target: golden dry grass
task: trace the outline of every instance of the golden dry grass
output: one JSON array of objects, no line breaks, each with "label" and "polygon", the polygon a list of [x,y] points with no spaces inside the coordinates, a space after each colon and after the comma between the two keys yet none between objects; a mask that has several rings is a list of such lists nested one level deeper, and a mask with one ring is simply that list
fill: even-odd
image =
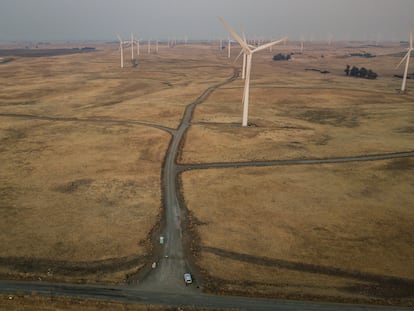
[{"label": "golden dry grass", "polygon": [[[175,311],[179,310],[186,311],[201,311],[206,310],[190,307],[180,307],[178,308],[174,307],[151,305],[134,304],[130,303],[110,302],[91,299],[70,298],[60,297],[45,297],[19,294],[17,295],[0,295],[0,307],[2,311],[15,310],[23,311],[27,310],[31,311],[60,310],[70,311],[74,310],[93,311],[97,310],[124,311]],[[207,309],[212,311],[214,309]]]},{"label": "golden dry grass", "polygon": [[[381,283],[381,277],[414,279],[414,267],[412,263],[414,252],[411,230],[414,214],[411,207],[414,199],[412,176],[414,161],[406,159],[366,163],[340,164],[263,168],[253,168],[192,171],[183,174],[183,187],[187,205],[197,219],[197,231],[201,239],[199,265],[214,278],[224,279],[223,284],[241,282],[245,291],[277,295],[289,293],[301,287],[301,294],[330,296],[335,291],[335,296],[346,297],[351,296],[347,289],[367,281]],[[260,260],[264,258],[270,259],[270,263],[263,265]],[[224,250],[224,254],[215,255],[215,249]],[[263,291],[260,286],[270,285],[270,290]],[[238,258],[239,255],[249,255],[248,259]],[[244,283],[257,282],[258,286]],[[237,259],[244,264],[236,264]],[[321,286],[329,291],[321,291]],[[338,275],[336,269],[341,271]]]},{"label": "golden dry grass", "polygon": [[[266,295],[306,295],[360,299],[381,294],[366,289],[382,277],[413,279],[413,242],[410,228],[414,216],[410,208],[414,199],[412,178],[413,160],[407,159],[347,164],[210,170],[185,172],[182,176],[184,196],[188,208],[198,220],[194,224],[201,241],[197,262],[207,275],[222,282],[215,283],[217,291],[247,292]],[[144,243],[160,212],[160,169],[169,138],[166,132],[130,123],[114,123],[2,118],[0,129],[1,209],[1,255],[84,262],[102,259],[144,255],[149,251]],[[343,57],[361,47],[336,46],[328,48],[314,45],[290,62],[273,62],[270,57],[279,51],[296,51],[297,47],[286,45],[276,50],[255,55],[251,88],[250,122],[257,126],[246,129],[239,127],[242,111],[241,99],[243,82],[238,80],[218,90],[196,109],[180,158],[180,163],[196,163],[334,157],[413,150],[413,94],[397,95],[401,80],[392,77],[398,58],[391,55],[401,51],[401,47],[369,48],[369,52],[380,55],[372,59]],[[234,69],[225,56],[209,46],[165,48],[157,55],[141,55],[138,68],[119,69],[117,49],[113,44],[96,53],[43,58],[19,58],[1,66],[0,81],[4,91],[0,95],[0,113],[25,114],[53,117],[147,122],[176,129],[186,105],[192,102],[207,88],[229,77]],[[381,75],[375,81],[345,77],[343,71],[347,63],[372,69]],[[305,68],[329,70],[331,74],[323,75]]]},{"label": "golden dry grass", "polygon": [[[141,55],[138,68],[132,68],[126,57],[124,71],[119,66],[119,56],[115,45],[103,45],[94,53],[34,58],[17,57],[11,62],[1,65],[0,82],[2,89],[0,96],[0,113],[30,115],[35,117],[1,117],[0,130],[0,228],[0,254],[1,262],[0,273],[32,278],[36,277],[61,279],[62,272],[68,280],[120,281],[140,267],[142,259],[151,249],[149,234],[159,220],[161,212],[161,167],[171,137],[167,132],[130,122],[137,121],[173,128],[178,126],[185,106],[197,98],[204,89],[231,74],[231,68],[218,64],[215,55],[200,47],[198,56],[208,56],[209,60],[187,59],[183,52],[194,53],[180,47],[173,50],[160,50],[160,55]],[[137,261],[124,267],[119,260],[133,261]],[[62,264],[67,266],[65,271],[60,271]],[[100,262],[108,268],[99,269]],[[53,274],[46,275],[50,268]],[[88,270],[90,262],[94,268]]]},{"label": "golden dry grass", "polygon": [[[410,233],[414,215],[412,209],[414,186],[412,179],[414,163],[411,159],[359,163],[258,168],[216,169],[183,172],[182,176],[184,197],[188,208],[193,215],[192,224],[200,239],[195,247],[197,261],[207,278],[207,287],[213,291],[284,297],[299,297],[363,301],[379,299],[383,304],[389,297],[392,303],[412,304],[414,241]],[[336,57],[347,53],[347,49],[328,51],[316,49],[295,57],[292,62],[271,62],[261,55],[254,60],[249,121],[257,126],[250,128],[240,128],[242,109],[241,100],[242,82],[238,81],[217,91],[201,106],[196,109],[194,124],[188,132],[180,160],[181,164],[198,163],[338,157],[407,151],[413,151],[413,127],[414,99],[411,93],[400,95],[396,92],[402,81],[391,76],[399,71],[392,70],[399,59],[391,55],[399,49],[373,49],[372,53],[388,55],[370,59]],[[360,67],[365,66],[379,73],[380,77],[375,81],[346,77],[342,71],[347,63]],[[329,70],[330,74],[322,75],[305,68]],[[390,288],[406,282],[398,291]]]},{"label": "golden dry grass", "polygon": [[2,165],[1,185],[2,209],[1,225],[2,231],[0,256],[20,257],[24,256],[48,259],[82,261],[99,260],[142,253],[145,249],[141,246],[159,213],[160,199],[159,177],[160,167],[169,138],[167,134],[151,129],[136,127],[54,122],[3,119],[1,125],[2,139],[5,147],[0,154]]}]

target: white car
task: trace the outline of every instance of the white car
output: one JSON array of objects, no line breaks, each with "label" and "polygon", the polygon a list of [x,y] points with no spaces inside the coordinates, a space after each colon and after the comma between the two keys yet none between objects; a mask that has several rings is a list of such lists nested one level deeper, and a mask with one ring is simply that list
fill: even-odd
[{"label": "white car", "polygon": [[190,273],[185,273],[184,276],[184,280],[186,285],[192,284],[192,277]]}]

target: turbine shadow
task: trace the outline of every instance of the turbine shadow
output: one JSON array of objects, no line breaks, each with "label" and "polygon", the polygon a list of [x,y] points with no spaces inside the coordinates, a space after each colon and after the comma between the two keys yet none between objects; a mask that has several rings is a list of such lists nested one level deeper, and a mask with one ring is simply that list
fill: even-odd
[{"label": "turbine shadow", "polygon": [[[278,268],[301,272],[346,278],[355,281],[372,283],[370,284],[358,284],[349,286],[341,289],[354,293],[356,292],[384,298],[393,297],[414,297],[414,280],[359,271],[353,270],[346,270],[341,268],[289,261],[285,260],[268,258],[239,253],[211,247],[202,247],[199,251],[213,254],[221,257],[267,267]],[[246,285],[259,285],[263,283],[248,281],[242,283]],[[213,283],[218,282],[213,277]],[[273,286],[279,286],[276,284],[269,284]],[[220,282],[226,282],[224,279]]]}]

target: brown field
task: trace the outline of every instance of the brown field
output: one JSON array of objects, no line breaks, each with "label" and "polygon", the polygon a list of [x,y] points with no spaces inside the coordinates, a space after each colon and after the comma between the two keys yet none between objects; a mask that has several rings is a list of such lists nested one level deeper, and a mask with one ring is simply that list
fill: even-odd
[{"label": "brown field", "polygon": [[[33,58],[15,57],[13,61],[1,65],[0,82],[2,89],[0,96],[0,141],[0,228],[0,274],[9,276],[32,278],[36,277],[85,281],[118,282],[125,278],[125,274],[135,272],[146,260],[152,249],[150,233],[161,217],[161,193],[160,184],[161,168],[170,137],[170,133],[133,122],[137,121],[173,128],[178,126],[184,108],[212,83],[226,78],[233,70],[228,66],[218,65],[213,54],[213,64],[198,59],[186,61],[179,49],[167,57],[155,55],[143,56],[138,68],[132,68],[126,61],[125,71],[119,68],[118,55],[115,46],[100,46],[95,53]],[[201,50],[200,57],[209,52]]]},{"label": "brown field", "polygon": [[[186,105],[192,102],[207,88],[230,77],[233,72],[233,63],[210,46],[161,48],[159,55],[141,55],[138,67],[121,70],[115,45],[103,45],[94,53],[36,58],[14,57],[13,61],[0,65],[0,119],[0,273],[12,277],[39,277],[87,281],[118,282],[144,264],[151,252],[151,233],[161,218],[160,180],[162,163],[170,138],[168,131],[136,123],[143,122],[170,128],[177,128]],[[414,191],[413,175],[414,159],[407,158],[371,162],[256,168],[232,168],[187,171],[181,174],[183,197],[189,213],[195,261],[204,279],[204,288],[209,291],[264,296],[406,304],[414,302],[414,239],[412,234]],[[405,49],[394,45],[383,47],[365,47],[375,58],[345,57],[348,53],[362,50],[360,46],[339,45],[330,47],[314,44],[302,55],[296,54],[290,62],[275,62],[270,59],[274,53],[297,51],[297,46],[287,45],[254,56],[251,89],[250,122],[253,127],[241,128],[243,82],[239,79],[219,89],[196,109],[179,158],[180,164],[265,160],[341,157],[408,151],[414,150],[414,99],[412,92],[402,95],[396,94],[402,80],[392,77],[403,70],[393,69],[400,59],[393,55]],[[368,67],[380,75],[376,81],[343,76],[346,64]],[[305,69],[329,70],[328,75]],[[413,81],[408,80],[408,89],[414,88]]]},{"label": "brown field", "polygon": [[177,311],[203,311],[205,310],[214,311],[214,309],[202,309],[190,307],[174,307],[150,305],[130,304],[114,302],[99,301],[92,299],[64,298],[66,297],[45,297],[30,295],[19,294],[17,295],[0,295],[0,307],[2,311],[13,311],[17,310],[22,311],[38,311],[53,310],[76,311],[80,310],[85,311],[107,310],[114,311]]},{"label": "brown field", "polygon": [[[185,202],[191,216],[190,225],[195,239],[192,245],[196,261],[206,282],[205,287],[212,292],[292,298],[355,301],[412,305],[414,301],[414,239],[412,234],[414,191],[413,175],[414,160],[410,158],[373,162],[260,168],[216,169],[184,172],[181,177]],[[242,110],[240,96],[243,86],[240,80],[217,91],[196,111],[193,125],[188,132],[180,160],[181,164],[323,158],[410,151],[414,149],[414,99],[411,94],[396,95],[401,81],[392,77],[392,69],[396,58],[389,56],[366,59],[356,57],[344,59],[334,57],[335,53],[346,53],[342,50],[320,59],[320,51],[305,53],[292,62],[271,62],[258,57],[252,86],[249,122],[256,126],[245,130],[233,124],[239,123]],[[346,63],[360,67],[365,66],[379,73],[379,79],[373,81],[343,76],[343,70]],[[323,75],[304,68],[328,69],[331,74]],[[387,53],[379,50],[371,53]]]}]

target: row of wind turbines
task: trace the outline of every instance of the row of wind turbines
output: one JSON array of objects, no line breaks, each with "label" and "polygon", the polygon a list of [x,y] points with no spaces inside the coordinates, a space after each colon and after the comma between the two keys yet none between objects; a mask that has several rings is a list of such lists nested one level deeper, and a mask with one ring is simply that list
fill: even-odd
[{"label": "row of wind turbines", "polygon": [[[136,52],[138,57],[140,54],[140,40],[135,38],[132,32],[131,34],[131,39],[129,40],[124,41],[118,33],[117,37],[119,41],[120,60],[120,64],[121,68],[124,68],[124,46],[131,47],[131,61],[134,61],[134,44],[136,47]],[[147,42],[148,55],[149,54],[151,53],[151,42],[150,38]],[[159,49],[159,44],[157,39],[155,42],[155,53],[158,53]]]},{"label": "row of wind turbines", "polygon": [[[242,37],[238,34],[220,17],[218,17],[219,20],[227,30],[232,37],[238,42],[242,49],[236,60],[243,54],[242,79],[245,80],[242,103],[243,101],[243,111],[242,126],[247,128],[248,124],[249,103],[250,91],[250,85],[253,55],[258,52],[267,49],[271,50],[273,46],[282,42],[286,42],[287,37],[284,37],[278,40],[269,42],[261,45],[259,43],[254,45],[249,44],[244,33],[243,33]],[[131,46],[131,61],[134,61],[134,44],[136,45],[138,57],[140,54],[140,40],[134,38],[134,34],[131,34],[131,39],[127,41],[123,41],[119,34],[117,35],[119,42],[119,46],[121,57],[121,68],[124,68],[123,49],[124,45]],[[404,93],[406,89],[406,80],[407,80],[409,64],[411,52],[413,51],[413,36],[411,32],[410,36],[408,52],[402,59],[396,68],[398,68],[405,60],[406,62],[401,89],[400,92]],[[231,40],[228,38],[228,58],[231,58]],[[151,40],[148,40],[147,49],[148,47],[148,54],[151,54]],[[155,51],[158,53],[158,41],[156,41]],[[222,46],[222,42],[220,40],[220,50]],[[301,48],[303,51],[303,40],[302,42]]]}]

